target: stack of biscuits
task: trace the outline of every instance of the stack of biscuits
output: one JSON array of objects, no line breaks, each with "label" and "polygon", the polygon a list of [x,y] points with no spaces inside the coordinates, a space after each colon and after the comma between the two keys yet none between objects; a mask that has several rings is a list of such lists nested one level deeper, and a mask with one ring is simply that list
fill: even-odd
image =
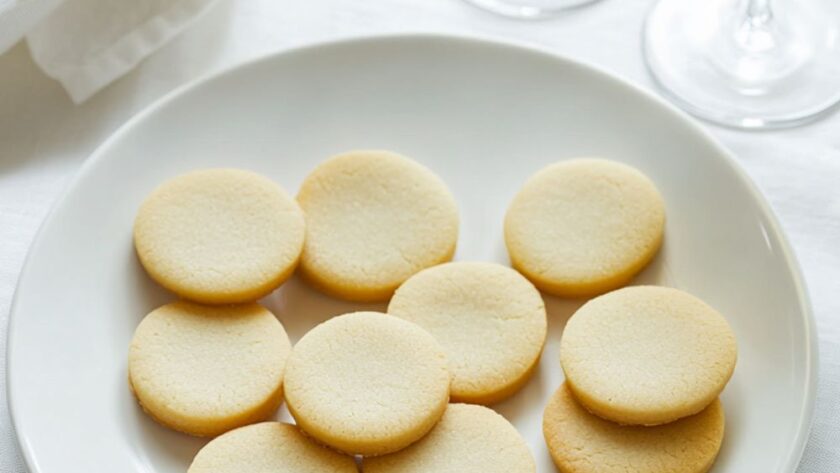
[{"label": "stack of biscuits", "polygon": [[[733,373],[736,355],[735,337],[722,315],[698,299],[677,289],[648,286],[623,287],[657,254],[664,234],[665,207],[650,179],[629,166],[601,159],[577,159],[552,165],[535,174],[514,198],[504,219],[505,240],[513,268],[489,262],[453,262],[460,222],[456,202],[442,180],[422,165],[389,151],[355,151],[332,157],[309,173],[294,199],[273,181],[253,172],[234,169],[203,169],[172,178],[155,189],[140,206],[134,228],[134,242],[139,261],[152,279],[178,296],[178,300],[151,311],[137,327],[128,351],[129,386],[145,412],[162,425],[191,435],[214,438],[194,458],[188,473],[280,472],[461,473],[536,473],[534,456],[515,427],[488,406],[517,394],[536,370],[547,338],[547,315],[541,291],[560,297],[593,297],[569,319],[561,341],[561,363],[566,379],[544,410],[544,436],[553,460],[561,472],[705,472],[712,464],[723,439],[723,410],[717,398]],[[296,273],[312,286],[333,297],[355,302],[388,302],[385,312],[359,311],[336,316],[312,328],[293,345],[276,316],[259,302]],[[270,421],[284,401],[296,424]]]},{"label": "stack of biscuits", "polygon": [[506,216],[505,234],[512,265],[544,291],[562,297],[594,297],[574,313],[565,326],[560,345],[560,360],[566,380],[544,408],[543,430],[548,450],[557,468],[564,473],[704,473],[710,469],[722,444],[725,417],[718,397],[732,375],[736,360],[736,341],[730,326],[718,312],[690,294],[671,288],[651,286],[621,287],[651,261],[664,240],[665,204],[653,183],[639,171],[624,165],[602,160],[585,159],[562,162],[545,168],[530,179],[515,198]]}]

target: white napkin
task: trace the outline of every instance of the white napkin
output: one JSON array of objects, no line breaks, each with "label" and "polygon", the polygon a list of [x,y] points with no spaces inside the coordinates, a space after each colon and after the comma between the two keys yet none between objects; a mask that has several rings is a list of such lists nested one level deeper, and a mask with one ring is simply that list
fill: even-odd
[{"label": "white napkin", "polygon": [[48,75],[58,80],[76,103],[82,102],[114,80],[129,71],[141,61],[181,31],[215,0],[0,0],[0,53],[25,36],[34,61]]}]

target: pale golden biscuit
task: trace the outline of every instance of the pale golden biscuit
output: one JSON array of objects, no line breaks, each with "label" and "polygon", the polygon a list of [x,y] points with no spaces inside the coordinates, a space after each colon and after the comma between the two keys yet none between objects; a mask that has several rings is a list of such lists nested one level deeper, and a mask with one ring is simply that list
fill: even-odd
[{"label": "pale golden biscuit", "polygon": [[442,181],[425,167],[405,157],[385,151],[355,151],[333,157],[318,166],[303,182],[297,198],[306,215],[306,239],[301,264],[302,273],[313,285],[334,296],[355,301],[386,301],[401,283],[419,270],[450,260],[454,253],[458,235],[458,214],[454,199]]},{"label": "pale golden biscuit", "polygon": [[513,269],[493,263],[471,262],[453,262],[426,269],[413,276],[397,289],[388,307],[388,313],[417,324],[431,333],[441,344],[446,352],[452,379],[450,396],[453,402],[465,402],[487,404],[497,402],[511,395],[524,385],[538,363],[545,342],[547,326],[545,307],[539,291],[526,279]]},{"label": "pale golden biscuit", "polygon": [[282,384],[286,361],[291,351],[291,346],[285,330],[273,314],[258,304],[247,304],[235,306],[204,306],[184,301],[167,304],[149,313],[138,326],[130,345],[128,367],[130,386],[144,410],[160,423],[173,429],[197,436],[215,436],[236,427],[264,420],[275,412],[282,400]]},{"label": "pale golden biscuit", "polygon": [[210,304],[249,302],[268,294],[292,274],[299,260],[305,234],[303,214],[295,201],[280,187],[268,179],[252,172],[233,169],[210,169],[188,173],[167,181],[149,195],[140,208],[134,224],[134,243],[141,263],[155,281],[184,298]]},{"label": "pale golden biscuit", "polygon": [[711,467],[719,451],[724,434],[724,412],[720,400],[715,400],[705,409],[697,414],[669,424],[651,427],[641,426],[622,426],[602,419],[589,413],[577,403],[565,384],[552,397],[545,410],[543,422],[543,432],[552,459],[561,473],[706,473]]},{"label": "pale golden biscuit", "polygon": [[559,296],[580,297],[595,295],[624,285],[650,261],[659,249],[663,237],[665,218],[664,203],[653,183],[636,169],[623,164],[601,159],[577,159],[549,165],[531,177],[513,200],[506,214],[504,225],[505,239],[512,265],[542,290]]},{"label": "pale golden biscuit", "polygon": [[285,394],[287,406],[299,426],[309,435],[329,446],[350,454],[375,455],[390,453],[405,447],[425,435],[442,416],[448,402],[450,379],[443,350],[431,335],[415,324],[378,312],[357,312],[336,317],[315,327],[297,343],[289,359],[285,381]]},{"label": "pale golden biscuit", "polygon": [[583,305],[568,321],[561,340],[560,359],[569,386],[582,405],[595,414],[612,421],[624,424],[656,425],[669,422],[699,412],[716,399],[731,377],[736,363],[737,351],[735,336],[724,317],[696,297],[676,289],[652,286],[636,286],[618,290],[596,298]]},{"label": "pale golden biscuit", "polygon": [[211,441],[199,451],[188,470],[188,473],[357,473],[357,467],[353,458],[333,451],[315,443],[304,435],[293,425],[275,422],[265,422],[235,429]]},{"label": "pale golden biscuit", "polygon": [[364,460],[363,469],[367,473],[536,473],[536,465],[528,446],[517,431],[505,418],[487,407],[465,404],[450,404],[437,426],[423,439],[401,451],[388,455]]}]

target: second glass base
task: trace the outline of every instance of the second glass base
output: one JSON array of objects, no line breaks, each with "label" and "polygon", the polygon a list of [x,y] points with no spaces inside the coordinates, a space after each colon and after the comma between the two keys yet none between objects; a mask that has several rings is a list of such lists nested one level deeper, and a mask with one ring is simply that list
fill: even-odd
[{"label": "second glass base", "polygon": [[465,1],[485,10],[504,16],[520,19],[542,19],[556,16],[569,9],[579,7],[599,0],[465,0]]},{"label": "second glass base", "polygon": [[798,125],[819,117],[831,111],[840,101],[840,50],[837,25],[833,24],[830,16],[808,9],[804,1],[798,2],[789,10],[779,11],[760,22],[750,21],[741,2],[734,0],[659,0],[648,16],[643,31],[643,50],[650,73],[666,95],[690,113],[715,123],[742,128],[779,128]]}]

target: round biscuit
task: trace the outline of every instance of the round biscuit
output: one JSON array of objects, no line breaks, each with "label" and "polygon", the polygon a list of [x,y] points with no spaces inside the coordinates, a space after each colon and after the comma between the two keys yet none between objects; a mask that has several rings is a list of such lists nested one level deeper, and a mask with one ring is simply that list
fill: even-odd
[{"label": "round biscuit", "polygon": [[633,286],[614,291],[587,302],[568,321],[561,339],[560,360],[569,386],[581,404],[591,412],[606,419],[623,424],[653,425],[667,423],[699,412],[716,399],[731,377],[736,363],[737,349],[734,333],[722,315],[696,297],[677,289],[654,286]]},{"label": "round biscuit", "polygon": [[656,473],[705,473],[711,468],[720,449],[724,434],[724,411],[719,400],[714,401],[700,413],[661,426],[622,426],[602,419],[588,412],[576,402],[571,392],[564,384],[551,398],[544,412],[543,427],[544,436],[550,454],[560,473],[620,473],[633,472]]},{"label": "round biscuit", "polygon": [[149,313],[137,327],[129,348],[128,365],[130,387],[144,410],[159,423],[176,430],[198,436],[215,436],[237,427],[264,420],[274,413],[282,401],[282,383],[286,361],[291,351],[291,345],[283,327],[271,312],[256,303],[233,306],[204,306],[182,300],[162,306]]},{"label": "round biscuit", "polygon": [[304,241],[304,216],[296,202],[279,186],[270,180],[252,172],[235,169],[209,169],[190,172],[167,181],[152,192],[141,205],[134,223],[134,244],[141,264],[155,281],[184,298],[207,304],[252,302],[269,293],[291,276],[299,260]]},{"label": "round biscuit", "polygon": [[357,312],[333,318],[315,327],[298,342],[289,358],[285,379],[285,396],[287,405],[297,424],[309,435],[327,445],[349,454],[380,455],[402,449],[425,435],[442,416],[448,402],[450,379],[444,351],[430,334],[415,324],[382,313],[372,312]]},{"label": "round biscuit", "polygon": [[505,240],[512,266],[527,276],[540,290],[564,297],[584,297],[600,294],[624,285],[650,261],[659,249],[663,238],[665,219],[664,203],[654,184],[638,170],[620,163],[602,159],[576,159],[550,165],[532,176],[514,198],[505,215],[504,228]]},{"label": "round biscuit", "polygon": [[400,286],[389,303],[388,313],[417,324],[431,333],[441,344],[446,352],[452,379],[450,396],[453,402],[489,404],[503,400],[513,394],[526,383],[539,361],[546,337],[547,325],[545,307],[539,291],[526,279],[513,269],[498,264],[479,262],[452,262],[426,269],[413,276]]},{"label": "round biscuit", "polygon": [[354,151],[333,157],[317,166],[302,184],[297,199],[306,215],[306,239],[301,262],[302,275],[316,287],[333,296],[356,301],[386,301],[403,281],[422,269],[450,260],[454,253],[458,235],[458,215],[455,201],[443,182],[428,169],[405,157],[386,151]]},{"label": "round biscuit", "polygon": [[482,406],[463,404],[450,404],[441,420],[427,436],[405,449],[389,455],[365,459],[363,466],[365,473],[536,473],[535,461],[527,445],[517,430],[503,417],[492,410]]},{"label": "round biscuit", "polygon": [[275,422],[265,422],[239,428],[226,433],[211,441],[198,452],[186,473],[357,473],[358,469],[353,458],[333,451],[317,444],[310,440],[293,425]]}]

